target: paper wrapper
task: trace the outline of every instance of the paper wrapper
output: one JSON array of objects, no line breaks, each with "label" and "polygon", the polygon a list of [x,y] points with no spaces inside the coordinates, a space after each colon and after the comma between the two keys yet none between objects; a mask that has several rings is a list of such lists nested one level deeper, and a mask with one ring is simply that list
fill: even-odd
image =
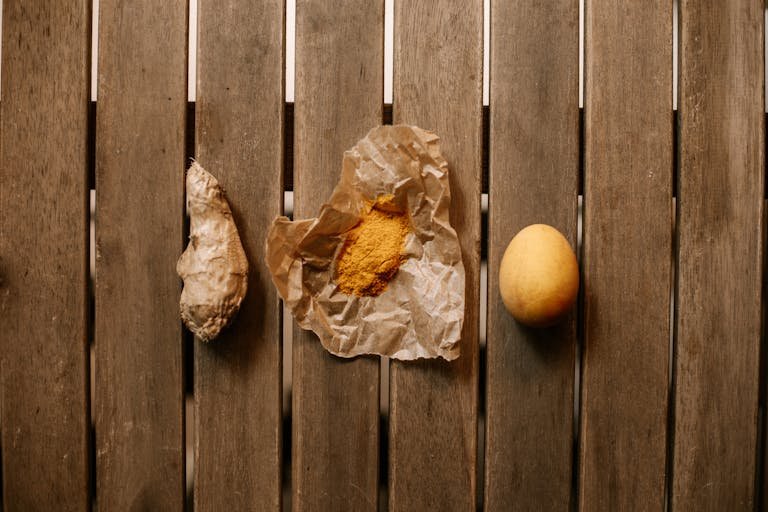
[{"label": "paper wrapper", "polygon": [[[400,125],[377,127],[344,154],[341,178],[327,204],[323,205],[317,218],[294,221],[279,216],[271,226],[266,245],[267,264],[278,292],[302,328],[314,331],[327,351],[342,357],[351,357],[363,354],[376,354],[402,360],[441,357],[452,361],[459,356],[459,341],[464,315],[465,275],[458,238],[449,221],[450,193],[447,163],[440,153],[438,136],[416,127]],[[334,281],[335,260],[347,234],[371,208],[371,203],[383,194],[393,194],[396,206],[409,213],[411,228],[404,245],[404,259],[397,273],[381,295],[360,297],[343,294]]]}]

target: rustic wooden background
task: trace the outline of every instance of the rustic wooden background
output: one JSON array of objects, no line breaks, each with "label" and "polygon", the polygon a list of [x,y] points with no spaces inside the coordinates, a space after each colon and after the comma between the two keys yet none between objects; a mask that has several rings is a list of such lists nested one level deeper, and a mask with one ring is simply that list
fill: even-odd
[{"label": "rustic wooden background", "polygon": [[[768,510],[766,457],[764,301],[765,217],[765,1],[463,0],[55,0],[2,0],[0,114],[0,506],[2,511],[203,511],[292,509],[297,511]],[[452,221],[460,236],[467,276],[467,305],[460,360],[402,364],[368,356],[346,361],[329,355],[283,311],[263,261],[264,234],[275,215],[313,216],[338,180],[342,153],[376,124],[414,123],[438,133],[452,172]],[[179,322],[176,260],[185,246],[184,169],[194,156],[226,187],[251,265],[248,295],[234,325],[214,344],[195,343]],[[547,330],[523,329],[508,316],[497,292],[498,262],[510,237],[534,221],[552,224],[564,233],[578,253],[583,279],[579,304],[561,325]]]}]

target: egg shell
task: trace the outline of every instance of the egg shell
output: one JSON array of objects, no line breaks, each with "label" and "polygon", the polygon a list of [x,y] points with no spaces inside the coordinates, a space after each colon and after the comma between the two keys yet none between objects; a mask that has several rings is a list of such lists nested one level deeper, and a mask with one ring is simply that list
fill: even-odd
[{"label": "egg shell", "polygon": [[577,297],[579,284],[579,275],[577,259],[569,242],[558,230],[551,226],[543,224],[534,224],[522,229],[510,242],[502,258],[499,271],[499,285],[501,296],[506,308],[518,322],[531,327],[545,327],[553,325],[570,311]]}]

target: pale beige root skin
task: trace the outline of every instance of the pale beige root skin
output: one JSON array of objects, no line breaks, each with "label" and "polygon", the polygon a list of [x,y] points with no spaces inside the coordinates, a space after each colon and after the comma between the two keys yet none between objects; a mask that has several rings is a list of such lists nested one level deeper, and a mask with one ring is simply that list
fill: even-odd
[{"label": "pale beige root skin", "polygon": [[186,193],[187,211],[190,218],[190,229],[189,244],[177,263],[177,272],[184,282],[180,303],[181,316],[187,328],[203,341],[212,341],[236,314],[245,295],[247,287],[248,262],[228,203],[216,178],[202,168],[197,162],[193,162],[186,175]]}]

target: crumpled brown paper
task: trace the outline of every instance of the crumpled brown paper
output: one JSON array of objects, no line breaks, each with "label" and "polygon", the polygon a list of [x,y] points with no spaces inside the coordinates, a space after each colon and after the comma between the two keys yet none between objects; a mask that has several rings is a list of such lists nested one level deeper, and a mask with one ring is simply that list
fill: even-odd
[{"label": "crumpled brown paper", "polygon": [[[439,152],[439,138],[432,133],[410,125],[376,127],[344,155],[341,178],[327,204],[322,205],[318,218],[294,221],[279,216],[271,226],[266,245],[267,264],[278,292],[302,328],[314,330],[327,350],[338,356],[351,357],[363,354],[378,354],[402,360],[441,357],[451,361],[459,356],[459,341],[464,315],[465,274],[457,235],[449,222],[450,194],[447,163]],[[412,231],[406,237],[404,251],[405,259],[383,293],[375,298],[344,295],[333,280],[335,260],[347,232],[354,227],[376,198],[384,194],[394,194],[396,204],[409,213]]]}]

